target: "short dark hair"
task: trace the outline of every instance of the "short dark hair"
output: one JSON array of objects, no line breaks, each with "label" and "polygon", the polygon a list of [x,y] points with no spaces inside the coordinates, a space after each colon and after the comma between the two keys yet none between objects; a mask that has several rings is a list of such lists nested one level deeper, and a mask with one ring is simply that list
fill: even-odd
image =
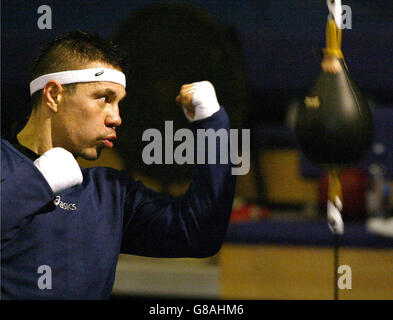
[{"label": "short dark hair", "polygon": [[[60,36],[51,41],[43,48],[33,64],[30,74],[30,81],[40,76],[45,74],[69,70],[83,69],[86,64],[90,62],[98,61],[106,63],[126,73],[126,67],[125,58],[117,47],[111,41],[105,40],[97,34],[91,34],[77,30]],[[42,89],[32,94],[32,108],[37,107],[42,96]],[[76,86],[75,84],[64,85],[71,93]]]}]

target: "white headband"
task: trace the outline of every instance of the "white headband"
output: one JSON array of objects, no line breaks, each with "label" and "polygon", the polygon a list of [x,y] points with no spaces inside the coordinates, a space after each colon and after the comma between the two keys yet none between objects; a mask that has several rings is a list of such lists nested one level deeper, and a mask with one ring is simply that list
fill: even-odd
[{"label": "white headband", "polygon": [[61,84],[69,84],[73,83],[86,82],[107,81],[117,83],[125,87],[126,87],[126,79],[125,74],[121,72],[113,69],[103,68],[90,68],[92,69],[75,70],[46,74],[39,77],[30,82],[30,94],[33,95],[37,91],[43,89],[47,82],[51,80],[57,80]]}]

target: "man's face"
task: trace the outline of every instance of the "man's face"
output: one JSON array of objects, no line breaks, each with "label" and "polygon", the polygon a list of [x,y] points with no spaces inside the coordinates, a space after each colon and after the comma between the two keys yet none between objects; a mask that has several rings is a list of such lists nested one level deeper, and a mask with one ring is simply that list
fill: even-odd
[{"label": "man's face", "polygon": [[[121,125],[121,120],[119,112],[119,102],[123,99],[126,94],[125,88],[118,84],[110,82],[91,82],[89,83],[78,83],[73,94],[65,93],[56,113],[54,115],[52,119],[52,136],[53,146],[63,147],[69,151],[75,156],[80,156],[89,160],[94,160],[98,158],[103,147],[112,148],[113,142],[116,138],[116,128]],[[88,68],[111,67],[104,64],[92,64],[85,67]]]}]

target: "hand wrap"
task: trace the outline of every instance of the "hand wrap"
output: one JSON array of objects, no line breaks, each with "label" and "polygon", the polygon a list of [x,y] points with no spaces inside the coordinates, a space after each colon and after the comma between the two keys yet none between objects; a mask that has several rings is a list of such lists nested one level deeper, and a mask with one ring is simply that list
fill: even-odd
[{"label": "hand wrap", "polygon": [[194,84],[192,89],[190,89],[190,93],[192,92],[194,93],[192,101],[192,104],[195,108],[195,115],[193,119],[187,114],[185,106],[183,109],[184,113],[187,118],[191,122],[204,119],[209,117],[220,109],[220,106],[217,100],[215,90],[212,84],[208,81],[204,81],[200,82],[197,82]]},{"label": "hand wrap", "polygon": [[62,148],[57,147],[49,150],[33,162],[34,164],[44,177],[55,194],[59,193],[69,188],[82,183],[83,179],[82,173],[78,164],[73,155],[68,151]]}]

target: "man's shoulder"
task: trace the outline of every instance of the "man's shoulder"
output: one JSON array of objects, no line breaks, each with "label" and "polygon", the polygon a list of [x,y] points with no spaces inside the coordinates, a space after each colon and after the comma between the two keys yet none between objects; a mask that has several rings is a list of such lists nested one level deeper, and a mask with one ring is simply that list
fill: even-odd
[{"label": "man's shoulder", "polygon": [[109,167],[92,167],[86,168],[80,167],[83,175],[83,180],[81,188],[85,190],[90,190],[93,194],[97,194],[99,198],[100,196],[109,197],[111,196],[120,199],[124,199],[125,196],[131,192],[135,192],[138,188],[138,182],[134,180],[128,172],[124,170],[120,170]]},{"label": "man's shoulder", "polygon": [[120,170],[109,167],[102,167],[97,167],[81,168],[84,178],[84,180],[87,179],[97,184],[119,184],[117,183],[124,184],[130,178],[125,170]]},{"label": "man's shoulder", "polygon": [[23,164],[24,164],[28,167],[30,161],[32,165],[32,161],[26,157],[15,148],[7,139],[1,138],[1,176],[2,182],[9,176]]},{"label": "man's shoulder", "polygon": [[11,144],[6,138],[2,137],[1,136],[0,142],[1,140],[1,147],[3,151],[3,148],[7,148],[8,150],[8,148],[13,146]]},{"label": "man's shoulder", "polygon": [[5,160],[9,159],[14,158],[14,159],[23,160],[23,155],[6,139],[2,137],[1,140],[1,158],[2,162]]},{"label": "man's shoulder", "polygon": [[120,170],[110,167],[106,166],[102,166],[86,167],[86,168],[80,165],[81,170],[91,175],[99,175],[97,176],[106,175],[121,175],[124,170]]}]

